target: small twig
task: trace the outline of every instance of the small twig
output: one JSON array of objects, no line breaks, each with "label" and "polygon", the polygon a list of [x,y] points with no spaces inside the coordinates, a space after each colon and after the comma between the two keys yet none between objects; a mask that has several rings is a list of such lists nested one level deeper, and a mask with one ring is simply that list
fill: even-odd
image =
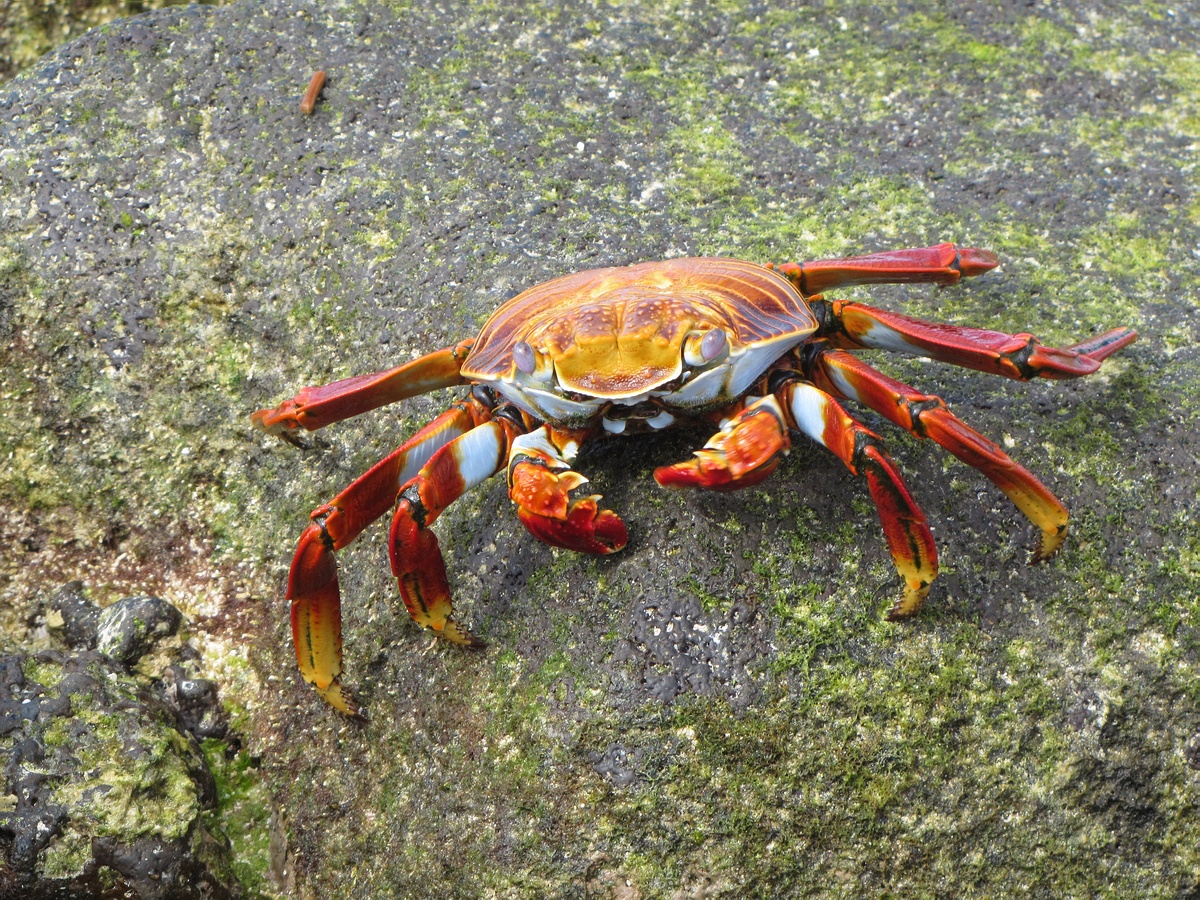
[{"label": "small twig", "polygon": [[318,70],[312,77],[300,105],[300,109],[303,114],[308,115],[312,114],[315,108],[320,93],[324,85],[326,78],[324,70]]}]

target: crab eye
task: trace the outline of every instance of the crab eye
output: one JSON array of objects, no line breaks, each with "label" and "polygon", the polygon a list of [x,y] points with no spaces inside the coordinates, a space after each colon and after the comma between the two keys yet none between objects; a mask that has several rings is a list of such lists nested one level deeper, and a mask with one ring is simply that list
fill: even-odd
[{"label": "crab eye", "polygon": [[553,364],[527,342],[519,341],[513,345],[512,353],[515,366],[521,372],[539,381],[548,381],[553,375]]},{"label": "crab eye", "polygon": [[690,366],[704,366],[719,358],[726,352],[728,344],[727,334],[717,327],[706,332],[694,332],[687,337],[684,347],[684,359]]},{"label": "crab eye", "polygon": [[515,364],[518,369],[526,374],[533,374],[536,364],[536,356],[534,351],[530,344],[521,340],[515,344],[512,351],[513,359]]},{"label": "crab eye", "polygon": [[700,354],[706,362],[711,362],[725,352],[727,344],[727,335],[722,329],[715,329],[704,335],[700,343]]}]

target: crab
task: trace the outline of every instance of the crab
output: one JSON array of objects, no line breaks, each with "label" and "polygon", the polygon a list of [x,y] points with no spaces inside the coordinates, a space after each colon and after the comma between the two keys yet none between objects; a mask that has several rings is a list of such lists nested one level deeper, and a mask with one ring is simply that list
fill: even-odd
[{"label": "crab", "polygon": [[879,438],[844,407],[845,400],[864,406],[915,436],[927,437],[990,479],[1040,531],[1031,562],[1051,558],[1064,544],[1069,513],[1051,491],[994,443],[958,419],[939,397],[920,392],[868,366],[853,351],[871,348],[916,355],[1018,380],[1083,377],[1138,336],[1131,328],[1117,328],[1064,348],[1047,347],[1033,337],[922,321],[861,303],[824,298],[826,290],[870,283],[954,283],[995,268],[999,259],[989,251],[946,244],[848,258],[765,265],[729,258],[685,258],[577,272],[532,287],[499,306],[476,336],[389,370],[304,389],[291,399],[251,416],[256,428],[298,444],[298,435],[390,403],[441,388],[472,385],[464,396],[330,501],[312,512],[293,559],[287,587],[296,657],[302,676],[329,705],[352,717],[363,713],[343,679],[340,598],[334,554],[394,506],[389,540],[390,560],[404,604],[414,621],[458,645],[485,645],[455,618],[445,564],[432,525],[450,502],[501,471],[520,519],[533,535],[552,546],[593,554],[611,554],[625,546],[628,532],[620,517],[583,489],[588,480],[570,467],[584,442],[604,436],[653,432],[683,423],[708,423],[717,430],[692,459],[654,470],[659,486],[727,491],[758,484],[775,470],[797,432],[826,448],[866,483],[904,589],[886,613],[889,620],[910,618],[920,609],[938,572],[937,552],[929,525]]}]

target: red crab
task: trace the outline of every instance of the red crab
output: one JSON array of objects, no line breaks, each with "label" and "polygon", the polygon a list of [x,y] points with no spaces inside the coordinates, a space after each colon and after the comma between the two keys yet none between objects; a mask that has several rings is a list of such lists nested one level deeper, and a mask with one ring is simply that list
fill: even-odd
[{"label": "red crab", "polygon": [[1135,330],[1120,327],[1063,349],[1045,347],[1032,336],[929,323],[858,303],[822,298],[828,289],[871,283],[928,282],[949,285],[997,266],[994,253],[947,244],[850,258],[765,266],[735,259],[688,258],[579,272],[532,287],[500,306],[477,336],[390,370],[304,389],[293,398],[251,417],[256,427],[294,442],[299,428],[311,430],[417,394],[460,384],[473,385],[469,393],[313,514],[293,559],[288,585],[295,650],[302,675],[329,704],[351,716],[360,710],[341,680],[340,598],[333,554],[394,506],[388,547],[401,594],[412,619],[461,645],[483,644],[454,619],[444,562],[431,526],[442,511],[468,489],[503,471],[520,519],[535,536],[554,546],[596,554],[617,552],[628,540],[623,520],[580,489],[588,480],[570,468],[582,443],[595,437],[658,430],[680,422],[717,422],[717,432],[690,461],[655,469],[659,485],[730,490],[758,483],[775,469],[796,431],[823,445],[866,482],[905,588],[887,618],[906,619],[920,608],[938,569],[931,530],[879,438],[845,410],[845,399],[864,405],[913,434],[931,439],[988,477],[1041,531],[1033,561],[1050,558],[1064,543],[1068,514],[1061,503],[1036,477],[951,413],[943,402],[878,372],[850,352],[868,347],[919,355],[1015,379],[1077,377],[1096,372],[1102,360],[1137,339]]}]

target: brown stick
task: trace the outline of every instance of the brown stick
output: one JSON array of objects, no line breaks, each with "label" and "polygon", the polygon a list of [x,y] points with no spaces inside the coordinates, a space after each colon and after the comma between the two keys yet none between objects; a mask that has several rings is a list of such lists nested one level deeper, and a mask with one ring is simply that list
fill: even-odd
[{"label": "brown stick", "polygon": [[324,85],[326,78],[324,70],[318,70],[312,77],[300,105],[300,109],[303,114],[308,115],[312,114],[315,108],[320,93]]}]

